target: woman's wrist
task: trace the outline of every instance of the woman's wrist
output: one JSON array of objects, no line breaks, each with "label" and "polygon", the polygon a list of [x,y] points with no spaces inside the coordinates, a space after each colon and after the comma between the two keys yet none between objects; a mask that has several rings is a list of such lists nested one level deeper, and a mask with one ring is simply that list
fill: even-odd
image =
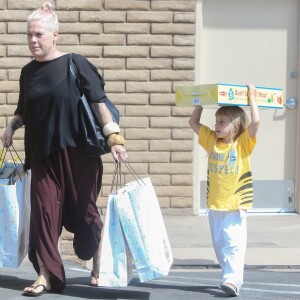
[{"label": "woman's wrist", "polygon": [[115,145],[124,145],[125,143],[125,139],[122,135],[114,133],[113,133],[108,136],[107,144],[110,148],[111,147]]}]

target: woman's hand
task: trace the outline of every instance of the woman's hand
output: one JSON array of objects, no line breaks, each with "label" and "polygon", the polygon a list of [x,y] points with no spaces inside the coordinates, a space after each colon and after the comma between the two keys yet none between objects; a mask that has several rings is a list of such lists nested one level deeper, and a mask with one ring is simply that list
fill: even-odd
[{"label": "woman's hand", "polygon": [[111,151],[113,158],[117,161],[125,161],[129,158],[128,157],[125,147],[122,145],[114,145],[111,147]]},{"label": "woman's hand", "polygon": [[14,134],[14,131],[10,128],[12,127],[8,126],[1,137],[1,140],[3,144],[3,146],[8,147],[10,147],[12,144],[13,143],[12,138]]}]

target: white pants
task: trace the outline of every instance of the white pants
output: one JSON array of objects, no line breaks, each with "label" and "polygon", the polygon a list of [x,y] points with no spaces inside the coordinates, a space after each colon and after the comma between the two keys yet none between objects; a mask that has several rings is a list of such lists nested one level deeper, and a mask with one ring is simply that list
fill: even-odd
[{"label": "white pants", "polygon": [[209,210],[208,215],[212,241],[216,256],[222,270],[222,283],[230,283],[235,285],[239,290],[243,284],[244,264],[247,241],[247,212],[243,210],[225,211]]}]

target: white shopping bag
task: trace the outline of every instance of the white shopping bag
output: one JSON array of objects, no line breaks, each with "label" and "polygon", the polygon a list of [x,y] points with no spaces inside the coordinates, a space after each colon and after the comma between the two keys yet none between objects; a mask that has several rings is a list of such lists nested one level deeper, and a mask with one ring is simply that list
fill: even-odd
[{"label": "white shopping bag", "polygon": [[170,269],[173,262],[173,257],[167,233],[161,212],[158,200],[152,184],[149,177],[126,184],[125,187],[119,190],[115,198],[124,234],[130,250],[140,281],[144,282],[168,275]]},{"label": "white shopping bag", "polygon": [[100,247],[100,263],[99,282],[99,286],[114,287],[126,287],[132,278],[132,272],[133,266],[131,256],[122,231],[119,218],[118,211],[115,204],[115,195],[109,195],[107,208]]},{"label": "white shopping bag", "polygon": [[[4,179],[0,179],[0,267],[7,268],[18,268],[24,259],[28,252],[29,237],[30,217],[30,172],[24,177],[20,178],[13,184],[9,184],[8,180]],[[5,164],[9,167],[9,162]],[[14,167],[13,162],[10,167]]]}]

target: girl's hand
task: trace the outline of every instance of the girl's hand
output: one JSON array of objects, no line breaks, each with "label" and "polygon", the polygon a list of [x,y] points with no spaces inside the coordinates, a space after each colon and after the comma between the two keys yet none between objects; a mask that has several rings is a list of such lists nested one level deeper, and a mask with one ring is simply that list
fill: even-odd
[{"label": "girl's hand", "polygon": [[128,157],[125,147],[121,145],[114,145],[111,147],[111,151],[113,158],[117,161],[125,161],[129,158]]},{"label": "girl's hand", "polygon": [[249,99],[257,97],[256,96],[256,89],[254,85],[253,84],[249,84],[247,85],[248,89],[248,97]]}]

